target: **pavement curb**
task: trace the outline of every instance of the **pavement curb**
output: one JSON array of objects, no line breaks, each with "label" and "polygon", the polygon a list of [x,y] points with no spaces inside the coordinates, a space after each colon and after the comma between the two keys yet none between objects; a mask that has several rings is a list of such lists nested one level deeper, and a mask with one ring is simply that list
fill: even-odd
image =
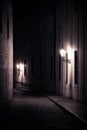
[{"label": "pavement curb", "polygon": [[61,107],[61,108],[69,113],[74,116],[81,121],[86,125],[87,125],[87,124],[84,120],[74,113],[70,111],[55,101],[51,98],[49,96],[45,95],[45,97],[49,99],[51,101],[56,105]]}]

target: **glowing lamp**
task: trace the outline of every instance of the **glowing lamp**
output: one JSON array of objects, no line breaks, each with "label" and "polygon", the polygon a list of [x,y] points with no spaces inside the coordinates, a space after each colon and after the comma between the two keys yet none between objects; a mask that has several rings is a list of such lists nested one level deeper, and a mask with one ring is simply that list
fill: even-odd
[{"label": "glowing lamp", "polygon": [[16,64],[16,68],[19,69],[20,69],[20,71],[24,70],[24,64],[22,63],[18,64]]},{"label": "glowing lamp", "polygon": [[20,67],[20,65],[18,64],[16,66],[18,70]]},{"label": "glowing lamp", "polygon": [[65,57],[65,50],[63,49],[60,50],[61,57]]},{"label": "glowing lamp", "polygon": [[22,71],[24,68],[24,64],[20,63],[20,70]]}]

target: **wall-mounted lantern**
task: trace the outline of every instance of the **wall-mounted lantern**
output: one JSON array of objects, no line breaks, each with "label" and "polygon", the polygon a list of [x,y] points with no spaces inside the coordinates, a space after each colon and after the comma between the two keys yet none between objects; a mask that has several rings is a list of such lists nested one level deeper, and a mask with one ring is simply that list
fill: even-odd
[{"label": "wall-mounted lantern", "polygon": [[68,54],[63,48],[60,50],[60,54],[63,59],[63,61],[70,63],[71,63],[71,59],[69,59]]},{"label": "wall-mounted lantern", "polygon": [[20,65],[18,64],[16,66],[18,70],[20,67]]},{"label": "wall-mounted lantern", "polygon": [[65,53],[66,53],[64,49],[61,49],[60,52],[61,57],[65,57]]},{"label": "wall-mounted lantern", "polygon": [[68,81],[68,77],[70,65],[69,67],[68,64],[71,64],[71,47],[68,47],[66,52],[63,48],[60,50],[60,54],[62,58],[62,59],[65,63],[65,68],[63,69],[66,69],[65,74],[66,75],[65,82],[67,85]]},{"label": "wall-mounted lantern", "polygon": [[20,71],[23,71],[24,67],[24,64],[22,63],[18,63],[20,64],[16,64],[17,69],[20,69]]}]

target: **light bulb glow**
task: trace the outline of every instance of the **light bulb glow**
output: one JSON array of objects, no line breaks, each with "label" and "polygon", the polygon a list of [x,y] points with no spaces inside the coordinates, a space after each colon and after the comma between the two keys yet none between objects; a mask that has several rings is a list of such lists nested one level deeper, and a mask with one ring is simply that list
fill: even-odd
[{"label": "light bulb glow", "polygon": [[65,50],[63,49],[60,50],[61,57],[65,57]]},{"label": "light bulb glow", "polygon": [[18,70],[20,67],[20,65],[18,64],[16,66]]},{"label": "light bulb glow", "polygon": [[21,71],[24,70],[24,64],[20,63],[20,69]]}]

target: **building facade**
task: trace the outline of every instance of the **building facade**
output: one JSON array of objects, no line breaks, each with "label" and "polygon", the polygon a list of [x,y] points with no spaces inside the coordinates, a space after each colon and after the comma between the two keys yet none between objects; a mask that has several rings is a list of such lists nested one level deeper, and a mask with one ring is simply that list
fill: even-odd
[{"label": "building facade", "polygon": [[12,97],[13,81],[13,27],[12,22],[13,24],[12,19],[13,21],[12,16],[12,4],[10,0],[0,0],[0,102],[2,103],[7,100],[10,100]]},{"label": "building facade", "polygon": [[[83,1],[79,1],[71,0],[73,1],[65,0],[67,1],[63,1],[63,3],[59,6],[61,7],[56,8],[56,29],[56,69],[56,88],[57,92],[65,96],[76,100],[82,102],[87,102],[87,97],[86,78],[87,72],[86,61],[87,63],[86,56],[86,46],[87,48],[86,41],[86,11],[85,4]],[[65,52],[64,57],[61,57],[60,53],[59,53],[61,49],[64,49]]]}]

